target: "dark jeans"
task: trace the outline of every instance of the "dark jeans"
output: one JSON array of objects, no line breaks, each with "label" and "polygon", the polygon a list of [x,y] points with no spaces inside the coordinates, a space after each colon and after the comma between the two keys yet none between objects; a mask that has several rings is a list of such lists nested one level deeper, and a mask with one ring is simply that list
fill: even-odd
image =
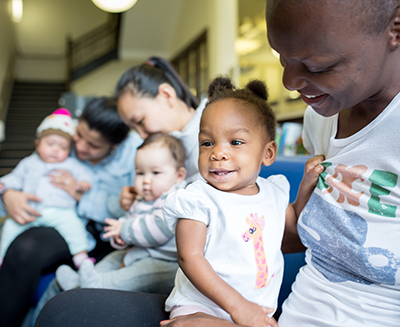
[{"label": "dark jeans", "polygon": [[33,304],[36,290],[39,280],[42,275],[53,271],[61,264],[72,264],[71,257],[67,244],[58,232],[54,228],[41,227],[30,229],[19,235],[11,244],[5,256],[0,271],[0,324],[3,326],[20,326],[25,316]]},{"label": "dark jeans", "polygon": [[155,294],[120,291],[101,289],[76,289],[69,291],[63,292],[51,299],[44,307],[36,321],[35,327],[72,327],[81,326],[90,327],[107,326],[130,327],[159,326],[159,321],[168,319],[168,315],[164,310],[164,303],[167,296]]}]

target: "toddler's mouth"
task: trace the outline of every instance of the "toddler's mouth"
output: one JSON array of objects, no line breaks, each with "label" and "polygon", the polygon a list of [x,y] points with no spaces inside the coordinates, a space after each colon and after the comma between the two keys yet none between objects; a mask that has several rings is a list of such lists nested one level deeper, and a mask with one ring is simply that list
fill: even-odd
[{"label": "toddler's mouth", "polygon": [[233,170],[217,169],[212,169],[214,170],[210,170],[210,172],[214,177],[218,178],[222,178],[230,176],[234,172]]}]

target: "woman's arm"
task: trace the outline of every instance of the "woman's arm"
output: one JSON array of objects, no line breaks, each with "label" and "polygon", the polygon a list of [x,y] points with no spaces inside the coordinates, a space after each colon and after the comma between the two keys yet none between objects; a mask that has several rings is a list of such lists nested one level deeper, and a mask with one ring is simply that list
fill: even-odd
[{"label": "woman's arm", "polygon": [[204,249],[206,240],[207,228],[205,224],[198,221],[187,219],[179,219],[176,228],[176,237],[178,252],[178,261],[181,268],[185,274],[195,287],[204,295],[214,302],[231,315],[233,321],[239,324],[255,326],[264,326],[269,323],[273,325],[275,321],[266,315],[274,310],[268,309],[246,300],[217,274],[204,256]]},{"label": "woman's arm", "polygon": [[64,190],[70,195],[78,202],[80,201],[82,194],[82,193],[78,191],[78,184],[77,182],[68,171],[64,170],[54,170],[55,173],[49,174],[51,178],[51,182],[53,186],[60,188]]},{"label": "woman's arm", "polygon": [[5,208],[9,216],[16,222],[22,225],[34,221],[37,217],[41,216],[41,214],[28,205],[28,201],[40,202],[42,200],[34,195],[21,192],[15,190],[9,189],[4,192],[2,196],[2,200]]}]

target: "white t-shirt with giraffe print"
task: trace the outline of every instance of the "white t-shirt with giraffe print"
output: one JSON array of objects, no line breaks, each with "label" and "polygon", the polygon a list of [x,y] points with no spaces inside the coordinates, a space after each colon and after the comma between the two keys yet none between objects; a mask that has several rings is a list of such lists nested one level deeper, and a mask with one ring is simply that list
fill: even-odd
[{"label": "white t-shirt with giraffe print", "polygon": [[[168,197],[164,206],[164,217],[171,230],[175,230],[176,223],[179,218],[193,219],[204,223],[207,227],[207,236],[205,248],[205,257],[210,263],[216,273],[248,300],[263,306],[276,309],[278,296],[283,276],[283,257],[281,251],[281,244],[285,223],[285,215],[289,200],[289,184],[285,176],[276,175],[265,179],[260,177],[256,180],[259,187],[259,193],[251,196],[241,195],[223,192],[216,189],[202,181],[197,181],[188,186],[185,190],[179,190]],[[180,268],[176,276],[174,288],[166,302],[166,310],[170,311],[173,306],[198,306],[215,316],[230,320],[230,315],[202,294],[192,285]]]}]

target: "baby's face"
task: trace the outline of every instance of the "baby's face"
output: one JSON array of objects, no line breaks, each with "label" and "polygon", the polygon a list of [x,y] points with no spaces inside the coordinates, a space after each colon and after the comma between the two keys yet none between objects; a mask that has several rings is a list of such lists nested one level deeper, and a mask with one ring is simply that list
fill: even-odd
[{"label": "baby's face", "polygon": [[146,201],[152,201],[160,197],[163,193],[167,191],[176,183],[182,180],[178,170],[176,167],[176,163],[168,148],[158,143],[155,143],[138,150],[135,161],[136,167],[135,192]]},{"label": "baby's face", "polygon": [[47,163],[54,163],[63,162],[69,155],[71,148],[71,141],[64,137],[56,134],[52,134],[41,137],[37,142],[36,151],[42,160]]},{"label": "baby's face", "polygon": [[259,118],[253,110],[244,108],[242,103],[228,99],[218,101],[211,104],[204,110],[200,125],[199,142],[199,171],[203,178],[212,186],[222,191],[239,194],[250,195],[259,193],[256,181],[263,163],[267,163],[272,158],[272,163],[276,153],[276,145],[275,141],[268,142],[263,126],[259,123]]}]

